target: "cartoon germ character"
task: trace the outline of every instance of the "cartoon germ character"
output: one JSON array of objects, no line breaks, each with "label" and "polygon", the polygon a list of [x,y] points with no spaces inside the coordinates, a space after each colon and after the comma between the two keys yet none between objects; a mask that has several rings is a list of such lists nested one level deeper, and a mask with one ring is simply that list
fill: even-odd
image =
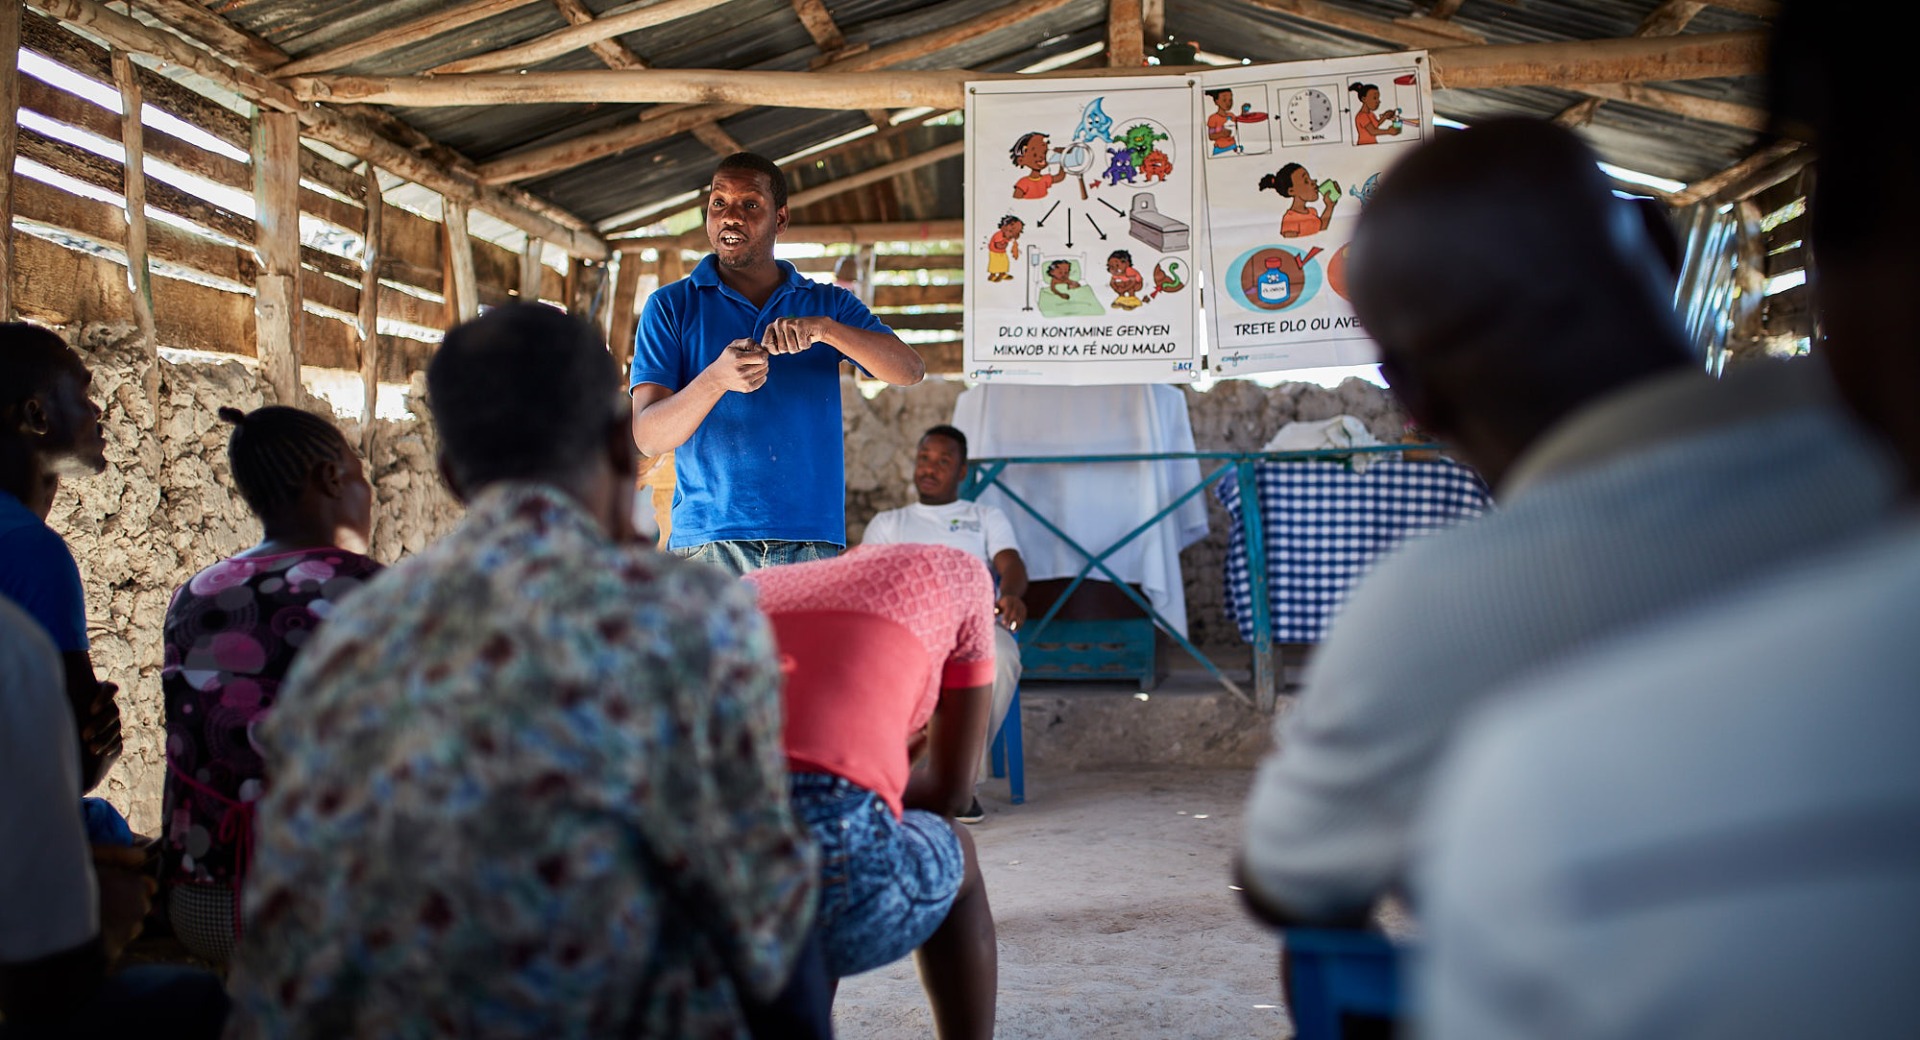
[{"label": "cartoon germ character", "polygon": [[1149,124],[1139,123],[1127,129],[1119,140],[1129,148],[1134,166],[1139,167],[1143,165],[1155,142],[1169,139],[1167,134],[1161,133]]},{"label": "cartoon germ character", "polygon": [[1216,106],[1216,111],[1209,115],[1206,122],[1206,128],[1213,156],[1244,153],[1244,148],[1237,139],[1236,124],[1265,121],[1266,113],[1252,113],[1250,105],[1243,105],[1239,114],[1232,111],[1234,99],[1231,88],[1219,88],[1205,92]]},{"label": "cartoon germ character", "polygon": [[1050,154],[1049,142],[1046,134],[1037,131],[1024,134],[1018,138],[1010,150],[1011,164],[1031,172],[1015,181],[1012,196],[1017,199],[1040,199],[1046,197],[1052,185],[1060,183],[1068,176],[1064,168],[1057,167],[1051,175],[1045,172]]},{"label": "cartoon germ character", "polygon": [[1143,305],[1139,295],[1144,287],[1144,278],[1133,265],[1133,259],[1129,250],[1114,250],[1107,259],[1107,267],[1110,277],[1109,286],[1117,294],[1112,306],[1130,310]]},{"label": "cartoon germ character", "polygon": [[1019,259],[1020,248],[1018,240],[1024,230],[1024,222],[1014,215],[1005,215],[1000,220],[996,231],[988,242],[988,280],[996,282],[1010,280],[1010,259]]},{"label": "cartoon germ character", "polygon": [[1141,171],[1144,181],[1150,182],[1157,179],[1163,182],[1173,171],[1173,165],[1169,157],[1162,151],[1158,149],[1153,149],[1147,155],[1141,167]]},{"label": "cartoon germ character", "polygon": [[1110,164],[1105,174],[1107,181],[1111,184],[1118,184],[1122,182],[1133,183],[1138,173],[1132,162],[1130,150],[1125,147],[1109,149]]},{"label": "cartoon germ character", "polygon": [[[1318,233],[1328,226],[1339,197],[1338,185],[1330,180],[1317,186],[1308,171],[1299,163],[1287,163],[1274,173],[1263,176],[1258,185],[1259,191],[1272,190],[1289,200],[1289,208],[1282,216],[1280,232],[1283,237],[1292,238]],[[1310,208],[1310,202],[1323,202],[1318,214]]]},{"label": "cartoon germ character", "polygon": [[1394,136],[1403,132],[1398,108],[1377,112],[1382,101],[1378,85],[1356,82],[1349,87],[1359,100],[1360,110],[1355,116],[1356,142],[1361,145],[1376,144],[1378,136]]},{"label": "cartoon germ character", "polygon": [[1069,291],[1081,287],[1081,283],[1071,278],[1072,266],[1070,261],[1063,259],[1047,263],[1046,272],[1050,284],[1047,288],[1062,299],[1070,299]]}]

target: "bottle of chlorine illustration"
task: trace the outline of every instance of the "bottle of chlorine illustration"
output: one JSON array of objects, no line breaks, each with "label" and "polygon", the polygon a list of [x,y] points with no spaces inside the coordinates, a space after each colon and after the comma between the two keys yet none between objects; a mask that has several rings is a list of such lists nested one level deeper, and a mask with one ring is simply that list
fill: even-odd
[{"label": "bottle of chlorine illustration", "polygon": [[1266,262],[1266,269],[1257,279],[1257,291],[1261,302],[1271,304],[1285,303],[1289,297],[1291,289],[1290,280],[1286,273],[1281,269],[1281,260],[1277,258],[1269,258]]}]

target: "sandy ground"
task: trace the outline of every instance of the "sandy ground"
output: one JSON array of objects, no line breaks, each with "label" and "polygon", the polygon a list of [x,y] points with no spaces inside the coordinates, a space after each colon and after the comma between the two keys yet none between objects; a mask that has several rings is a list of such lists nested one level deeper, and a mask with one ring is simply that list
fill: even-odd
[{"label": "sandy ground", "polygon": [[[1005,781],[988,781],[981,792],[989,817],[974,828],[997,924],[1000,956],[998,1036],[1005,1038],[1278,1038],[1290,1035],[1277,983],[1277,938],[1245,915],[1229,879],[1250,771],[1150,769],[1137,772],[1037,773],[1029,768],[1026,805],[1007,805]],[[836,1031],[847,1040],[932,1036],[932,1020],[910,958],[842,983],[835,1009]]]}]

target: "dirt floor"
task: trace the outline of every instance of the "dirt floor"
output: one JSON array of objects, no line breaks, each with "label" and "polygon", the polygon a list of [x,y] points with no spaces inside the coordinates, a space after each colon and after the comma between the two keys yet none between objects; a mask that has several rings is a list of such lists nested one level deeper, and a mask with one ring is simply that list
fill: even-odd
[{"label": "dirt floor", "polygon": [[[1008,806],[1005,781],[987,781],[981,792],[989,817],[974,828],[997,924],[1000,955],[998,1036],[1005,1038],[1277,1038],[1291,1035],[1276,982],[1277,938],[1247,917],[1230,885],[1230,862],[1239,841],[1241,815],[1251,771],[1156,768],[1134,772],[1037,771],[1029,767],[1026,805]],[[932,1019],[910,959],[842,983],[835,1009],[836,1032],[847,1040],[932,1036]]]}]

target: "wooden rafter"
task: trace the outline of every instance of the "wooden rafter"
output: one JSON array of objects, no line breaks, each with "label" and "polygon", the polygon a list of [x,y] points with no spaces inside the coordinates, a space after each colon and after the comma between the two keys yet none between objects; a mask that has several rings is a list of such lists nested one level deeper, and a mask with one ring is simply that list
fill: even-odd
[{"label": "wooden rafter", "polygon": [[1755,174],[1802,152],[1804,145],[1797,141],[1781,140],[1769,144],[1717,174],[1694,181],[1670,200],[1676,208],[1711,199]]},{"label": "wooden rafter", "polygon": [[965,141],[957,141],[941,146],[791,194],[788,200],[790,211],[799,209],[816,202],[895,177],[933,163],[965,154]]},{"label": "wooden rafter", "polygon": [[[442,147],[430,157],[422,154],[425,136],[385,113],[372,122],[362,112],[304,105],[279,83],[227,53],[217,56],[165,31],[156,30],[91,0],[30,0],[27,5],[106,40],[111,46],[160,59],[202,76],[256,104],[269,109],[297,113],[306,136],[342,149],[442,194],[467,200],[513,225],[564,244],[570,253],[602,259],[609,254],[606,245],[586,222],[522,191],[482,184],[471,162]],[[397,125],[417,139],[404,145],[391,137]]]},{"label": "wooden rafter", "polygon": [[1443,20],[1452,18],[1463,4],[1464,0],[1433,0],[1427,14],[1428,19]]},{"label": "wooden rafter", "polygon": [[553,32],[526,43],[447,63],[429,70],[435,74],[476,72],[526,67],[588,46],[592,43],[693,15],[723,4],[728,0],[664,0],[664,2],[626,4],[602,14],[588,23]]},{"label": "wooden rafter", "polygon": [[1769,124],[1768,113],[1761,108],[1628,83],[1624,84],[1569,84],[1566,89],[1596,98],[1626,103],[1702,121],[1756,131],[1765,129]]},{"label": "wooden rafter", "polygon": [[1358,34],[1407,48],[1426,49],[1485,43],[1484,36],[1443,19],[1435,19],[1418,14],[1390,20],[1357,13],[1339,5],[1318,0],[1248,0],[1254,4],[1324,27]]},{"label": "wooden rafter", "polygon": [[844,34],[820,0],[791,0],[796,14],[823,54],[831,55],[846,48],[848,44]]},{"label": "wooden rafter", "polygon": [[[588,48],[609,68],[622,69],[636,69],[649,68],[649,64],[616,39],[606,39],[589,44]],[[596,16],[579,0],[552,0],[555,6],[571,25],[579,26],[591,23]]]},{"label": "wooden rafter", "polygon": [[[830,244],[857,244],[881,242],[928,242],[958,239],[964,235],[964,221],[955,219],[923,222],[887,222],[817,225],[790,225],[779,237],[784,242]],[[616,240],[615,244],[620,253],[631,254],[651,250],[677,254],[681,249],[705,249],[705,230],[697,228],[683,235]]]},{"label": "wooden rafter", "polygon": [[[332,77],[291,80],[300,99],[427,107],[447,107],[550,103],[625,103],[670,102],[854,110],[881,104],[890,107],[958,107],[969,80],[1046,78],[1053,75],[990,74],[963,70],[906,70],[809,73],[720,69],[656,69],[641,71],[588,71],[412,77]],[[1762,67],[1767,41],[1762,33],[1722,33],[1540,44],[1488,45],[1450,48],[1430,52],[1435,87],[1458,89],[1525,86],[1563,87],[1577,83],[1623,83],[1723,77],[1757,73]],[[1178,68],[1107,70],[1132,73],[1185,74]]]},{"label": "wooden rafter", "polygon": [[469,2],[434,12],[376,32],[359,40],[295,59],[272,72],[276,76],[306,75],[339,68],[374,57],[398,48],[409,46],[436,35],[538,2],[538,0],[469,0]]},{"label": "wooden rafter", "polygon": [[[488,183],[508,183],[542,176],[673,137],[703,122],[716,122],[746,110],[748,106],[723,104],[661,110],[665,105],[647,109],[633,123],[511,153],[481,166],[481,177]],[[884,69],[916,59],[1060,8],[1069,0],[1017,0],[921,36],[852,55],[828,65],[827,71],[856,71]],[[853,108],[871,108],[879,106],[857,105]]]},{"label": "wooden rafter", "polygon": [[703,122],[694,125],[691,129],[693,136],[716,154],[723,158],[745,150],[742,145],[716,123]]},{"label": "wooden rafter", "polygon": [[[1706,5],[1698,0],[1665,0],[1645,17],[1635,33],[1636,37],[1670,36],[1679,33]],[[1562,126],[1575,127],[1587,125],[1607,99],[1590,96],[1557,114],[1552,121]]]}]

